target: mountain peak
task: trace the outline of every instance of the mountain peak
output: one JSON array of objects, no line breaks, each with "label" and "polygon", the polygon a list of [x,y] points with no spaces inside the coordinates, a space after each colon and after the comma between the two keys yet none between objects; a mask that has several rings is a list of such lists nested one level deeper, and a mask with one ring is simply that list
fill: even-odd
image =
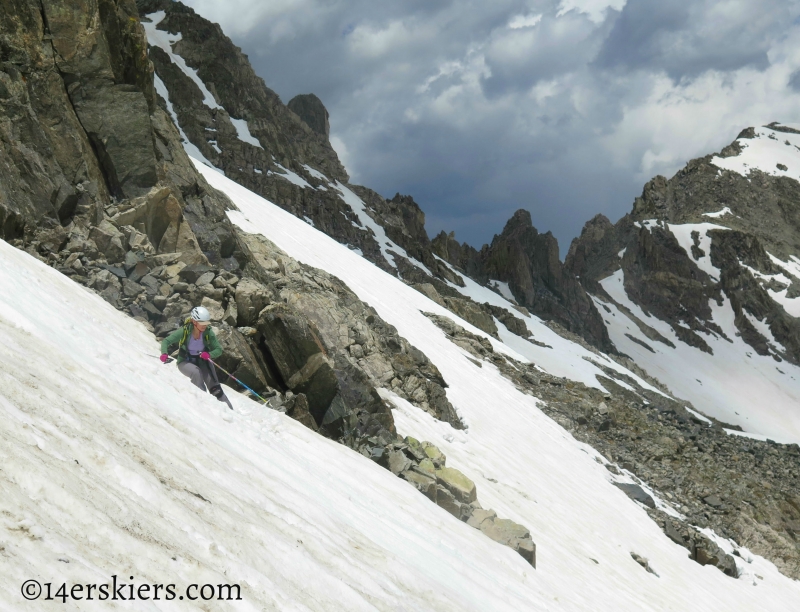
[{"label": "mountain peak", "polygon": [[330,131],[329,120],[329,113],[320,99],[313,93],[297,95],[288,102],[287,107],[294,112],[315,132],[328,139]]},{"label": "mountain peak", "polygon": [[533,227],[531,215],[529,211],[524,209],[518,209],[507,222],[503,230],[502,235],[506,235],[518,229],[525,229]]}]

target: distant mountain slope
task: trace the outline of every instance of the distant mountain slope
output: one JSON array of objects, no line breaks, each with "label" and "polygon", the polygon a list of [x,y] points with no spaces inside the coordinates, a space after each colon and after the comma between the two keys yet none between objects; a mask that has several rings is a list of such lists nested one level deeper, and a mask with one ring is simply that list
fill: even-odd
[{"label": "distant mountain slope", "polygon": [[768,127],[746,130],[722,153],[691,161],[670,180],[658,176],[647,184],[631,211],[614,226],[602,216],[591,220],[571,246],[565,263],[594,297],[616,346],[677,393],[715,417],[749,431],[779,440],[800,440],[800,228],[800,137],[794,128],[774,124]]}]

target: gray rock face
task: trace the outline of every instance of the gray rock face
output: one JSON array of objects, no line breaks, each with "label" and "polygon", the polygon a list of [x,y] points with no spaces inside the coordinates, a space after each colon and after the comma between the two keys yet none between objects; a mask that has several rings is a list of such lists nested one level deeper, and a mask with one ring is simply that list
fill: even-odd
[{"label": "gray rock face", "polygon": [[157,183],[155,152],[152,143],[153,137],[147,102],[142,92],[133,85],[107,83],[101,82],[81,87],[71,86],[68,90],[76,113],[97,155],[112,194],[119,198],[141,196]]},{"label": "gray rock face", "polygon": [[507,282],[518,303],[544,319],[554,321],[601,350],[609,352],[614,349],[601,318],[590,298],[573,274],[560,263],[557,240],[549,233],[541,234],[532,226],[530,213],[520,209],[507,223],[502,233],[494,237],[491,245],[486,245],[479,251],[455,242],[454,237],[441,233],[431,242],[434,252],[480,282],[486,282],[490,279]]},{"label": "gray rock face", "polygon": [[643,490],[641,486],[635,484],[621,483],[614,483],[614,485],[620,489],[633,500],[641,503],[650,508],[656,508],[655,502],[651,496]]},{"label": "gray rock face", "polygon": [[319,98],[313,94],[302,94],[296,96],[288,102],[287,107],[294,112],[316,133],[328,139],[330,133],[329,116],[328,112]]}]

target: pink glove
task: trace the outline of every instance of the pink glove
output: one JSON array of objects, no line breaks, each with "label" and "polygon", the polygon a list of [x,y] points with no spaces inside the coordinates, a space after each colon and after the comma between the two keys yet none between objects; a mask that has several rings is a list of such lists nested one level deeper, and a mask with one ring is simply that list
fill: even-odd
[{"label": "pink glove", "polygon": [[162,363],[166,363],[169,358],[168,354],[165,353],[160,356],[160,359]]},{"label": "pink glove", "polygon": [[200,355],[201,359],[208,361],[210,359],[210,355],[209,353],[204,351]]}]

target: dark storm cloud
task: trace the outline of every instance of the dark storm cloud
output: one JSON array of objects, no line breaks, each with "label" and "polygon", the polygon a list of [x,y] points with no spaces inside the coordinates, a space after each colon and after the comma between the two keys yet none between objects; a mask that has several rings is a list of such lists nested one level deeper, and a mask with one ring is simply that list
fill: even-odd
[{"label": "dark storm cloud", "polygon": [[189,1],[198,11],[221,25],[250,57],[255,69],[285,102],[298,93],[317,93],[331,114],[332,140],[355,180],[389,197],[398,192],[412,195],[426,213],[429,233],[454,229],[458,238],[479,246],[500,231],[516,208],[527,208],[540,231],[553,230],[564,252],[585,221],[600,212],[615,220],[626,212],[646,181],[657,173],[670,175],[690,158],[717,150],[729,143],[743,127],[773,120],[800,121],[800,28],[796,25],[798,2],[736,0],[695,2],[626,0],[471,0],[378,2],[362,0],[338,3],[309,0],[231,0],[225,4],[206,0]]},{"label": "dark storm cloud", "polygon": [[748,66],[763,69],[769,65],[768,52],[772,39],[782,31],[781,22],[791,14],[790,3],[780,0],[764,0],[760,2],[744,3],[701,2],[689,3],[684,0],[629,0],[620,13],[612,17],[614,25],[597,58],[597,66],[636,69],[664,70],[674,78],[690,77],[709,70],[729,71]]}]

